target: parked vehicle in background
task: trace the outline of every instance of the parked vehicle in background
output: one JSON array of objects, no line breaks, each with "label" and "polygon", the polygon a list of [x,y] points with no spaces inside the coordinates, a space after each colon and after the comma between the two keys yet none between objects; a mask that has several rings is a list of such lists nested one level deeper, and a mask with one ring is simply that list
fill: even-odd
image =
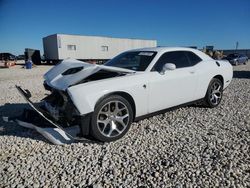
[{"label": "parked vehicle in background", "polygon": [[8,68],[15,65],[16,64],[16,60],[17,60],[15,55],[14,55],[10,53],[0,53],[0,67],[3,67]]},{"label": "parked vehicle in background", "polygon": [[25,60],[25,55],[18,55],[17,58],[17,60]]},{"label": "parked vehicle in background", "polygon": [[235,53],[233,54],[229,54],[228,56],[223,58],[224,59],[229,61],[232,65],[236,65],[236,66],[240,64],[246,64],[248,60],[248,57],[247,56],[242,54]]},{"label": "parked vehicle in background", "polygon": [[10,53],[0,53],[0,60],[5,61],[9,60],[12,61],[16,60],[16,56]]}]

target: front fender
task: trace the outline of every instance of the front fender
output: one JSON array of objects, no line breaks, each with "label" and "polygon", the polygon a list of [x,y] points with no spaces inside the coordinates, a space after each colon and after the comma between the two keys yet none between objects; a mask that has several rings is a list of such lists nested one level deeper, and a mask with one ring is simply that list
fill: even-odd
[{"label": "front fender", "polygon": [[111,93],[118,92],[123,92],[129,94],[133,99],[135,103],[136,112],[135,117],[143,115],[147,113],[147,89],[144,88],[143,85],[147,79],[143,76],[130,76],[122,77],[114,79],[114,78],[110,79],[102,80],[91,82],[81,84],[69,87],[67,91],[73,103],[80,113],[82,115],[93,112],[96,104],[102,97]]},{"label": "front fender", "polygon": [[79,85],[75,86],[74,86],[67,89],[67,91],[73,103],[80,113],[82,115],[93,112],[94,110],[95,105],[99,98],[109,93],[111,91],[105,90],[99,90],[97,91],[93,89]]}]

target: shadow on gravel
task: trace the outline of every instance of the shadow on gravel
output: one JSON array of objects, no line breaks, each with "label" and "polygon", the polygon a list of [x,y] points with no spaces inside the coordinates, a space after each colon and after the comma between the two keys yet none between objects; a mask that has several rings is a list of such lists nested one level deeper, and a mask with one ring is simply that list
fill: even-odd
[{"label": "shadow on gravel", "polygon": [[[0,107],[0,136],[14,136],[24,138],[28,138],[41,141],[52,144],[48,141],[40,134],[34,130],[23,127],[19,125],[15,122],[14,121],[10,122],[5,122],[2,117],[8,117],[13,119],[14,118],[22,115],[24,109],[31,109],[28,104],[12,104],[6,103],[5,105],[1,106]],[[89,144],[93,143],[94,144],[98,144],[103,145],[103,143],[93,140],[93,138],[87,138],[86,136],[86,140],[78,141],[81,143],[85,144]]]},{"label": "shadow on gravel", "polygon": [[0,135],[13,136],[15,136],[25,138],[30,138],[47,142],[43,137],[34,131],[29,129],[27,129],[19,125],[15,122],[6,122],[1,118],[4,117],[10,117],[8,118],[16,117],[22,114],[23,109],[28,108],[29,108],[29,105],[27,104],[12,104],[6,103],[5,105],[1,106],[0,107]]},{"label": "shadow on gravel", "polygon": [[233,74],[233,78],[248,79],[250,79],[250,71],[234,71]]}]

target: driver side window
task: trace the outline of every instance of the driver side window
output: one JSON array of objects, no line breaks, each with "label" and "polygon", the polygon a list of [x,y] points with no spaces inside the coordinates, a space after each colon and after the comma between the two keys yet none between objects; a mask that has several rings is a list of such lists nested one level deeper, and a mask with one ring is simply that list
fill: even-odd
[{"label": "driver side window", "polygon": [[186,55],[184,51],[176,51],[172,52],[167,52],[160,57],[154,66],[152,70],[153,71],[155,71],[160,72],[162,69],[164,65],[164,64],[168,63],[172,63],[176,65],[176,68],[180,68],[189,67],[190,65],[189,60],[188,60]]}]

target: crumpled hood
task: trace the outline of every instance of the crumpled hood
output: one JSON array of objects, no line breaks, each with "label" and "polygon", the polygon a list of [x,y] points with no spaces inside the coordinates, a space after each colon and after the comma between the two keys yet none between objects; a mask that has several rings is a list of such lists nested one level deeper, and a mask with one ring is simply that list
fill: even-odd
[{"label": "crumpled hood", "polygon": [[[99,65],[87,63],[74,59],[68,59],[64,60],[59,64],[50,69],[44,76],[45,82],[50,86],[56,89],[63,90],[65,90],[70,86],[95,73],[99,71],[100,70],[107,70],[113,72],[131,73],[136,72],[128,69],[126,69],[120,68],[102,65]],[[63,75],[67,70],[76,68],[80,68],[81,66],[82,68],[83,69],[77,72],[76,73]]]}]

